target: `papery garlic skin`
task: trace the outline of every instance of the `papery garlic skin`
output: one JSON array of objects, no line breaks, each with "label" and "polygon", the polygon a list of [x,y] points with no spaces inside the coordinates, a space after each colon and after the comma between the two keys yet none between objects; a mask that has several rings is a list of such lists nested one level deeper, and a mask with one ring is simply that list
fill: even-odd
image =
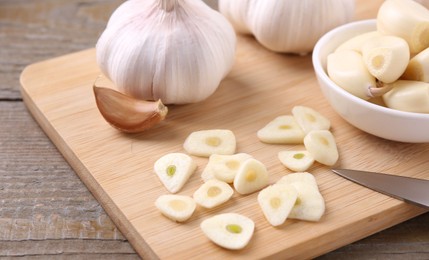
[{"label": "papery garlic skin", "polygon": [[[263,46],[275,52],[298,53],[304,54],[312,51],[317,41],[323,34],[336,27],[352,20],[354,14],[355,4],[354,0],[262,0],[219,0],[219,9],[235,26],[237,32],[240,33],[247,28]],[[241,11],[236,11],[240,9],[237,5],[241,6]],[[243,14],[244,9],[247,13]],[[234,3],[225,3],[227,2],[236,2]]]},{"label": "papery garlic skin", "polygon": [[130,0],[125,2],[115,10],[110,19],[105,30],[96,44],[97,62],[103,73],[114,82],[117,88],[125,93],[144,100],[156,100],[161,99],[164,104],[182,104],[202,101],[214,93],[221,81],[229,72],[234,62],[236,39],[235,33],[229,22],[219,13],[215,11],[199,0]]}]

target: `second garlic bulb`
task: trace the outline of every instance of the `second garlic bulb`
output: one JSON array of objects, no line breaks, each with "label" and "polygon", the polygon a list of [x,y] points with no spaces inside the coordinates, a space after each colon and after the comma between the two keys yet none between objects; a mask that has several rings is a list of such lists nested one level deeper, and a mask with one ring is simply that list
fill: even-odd
[{"label": "second garlic bulb", "polygon": [[119,90],[140,99],[149,100],[156,100],[161,99],[164,104],[181,104],[198,102],[205,99],[213,93],[230,70],[234,61],[236,41],[235,32],[227,20],[220,14],[209,7],[199,0],[130,0],[125,2],[115,10],[110,19],[105,30],[99,39],[96,46],[97,62],[102,72],[111,79]]},{"label": "second garlic bulb", "polygon": [[225,15],[232,24],[238,33],[251,33],[265,47],[273,51],[291,53],[306,53],[311,52],[318,39],[324,34],[335,27],[351,21],[353,17],[355,8],[355,0],[219,0],[219,9],[221,13]]}]

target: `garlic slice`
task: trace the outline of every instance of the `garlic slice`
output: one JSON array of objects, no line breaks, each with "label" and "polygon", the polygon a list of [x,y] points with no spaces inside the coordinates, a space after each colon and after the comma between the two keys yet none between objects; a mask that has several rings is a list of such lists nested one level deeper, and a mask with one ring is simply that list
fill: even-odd
[{"label": "garlic slice", "polygon": [[289,215],[298,197],[298,193],[294,186],[286,184],[275,184],[267,187],[260,191],[257,198],[259,205],[262,210],[265,217],[269,223],[273,226],[278,226],[283,224]]},{"label": "garlic slice", "polygon": [[211,162],[211,166],[214,177],[219,180],[229,183],[233,182],[236,174],[243,162],[253,157],[251,155],[244,153],[240,153],[232,155],[222,155],[214,154],[210,156],[209,163]]},{"label": "garlic slice", "polygon": [[300,172],[305,171],[310,168],[313,164],[314,163],[314,159],[310,153],[307,151],[304,150],[300,151],[281,151],[278,153],[278,157],[281,163],[290,170]]},{"label": "garlic slice", "polygon": [[295,204],[290,213],[288,218],[304,220],[309,221],[319,221],[323,215],[325,211],[325,203],[324,199],[320,193],[315,187],[310,184],[303,182],[294,182],[291,184],[298,192],[298,196],[295,202]]},{"label": "garlic slice", "polygon": [[203,184],[194,192],[193,197],[197,204],[202,206],[206,208],[212,208],[222,204],[229,200],[232,196],[234,192],[232,188],[226,183],[215,179],[211,179]]},{"label": "garlic slice", "polygon": [[237,192],[243,195],[252,193],[261,189],[268,185],[269,179],[268,173],[265,165],[261,162],[253,158],[249,158],[241,166],[238,171],[234,179],[234,187]]},{"label": "garlic slice", "polygon": [[152,127],[164,119],[168,112],[167,107],[159,100],[155,102],[139,100],[123,94],[112,89],[102,87],[98,87],[94,85],[93,89],[97,106],[100,112],[106,121],[114,127],[121,131],[129,133],[135,133],[144,131]]},{"label": "garlic slice", "polygon": [[330,166],[334,165],[337,161],[339,157],[338,151],[334,137],[329,130],[314,130],[309,132],[304,139],[304,144],[306,148],[317,162],[325,165]]},{"label": "garlic slice", "polygon": [[330,126],[330,121],[320,113],[309,107],[303,106],[294,106],[292,109],[292,113],[296,121],[301,128],[306,134],[313,130],[329,130]]},{"label": "garlic slice", "polygon": [[308,184],[312,186],[317,190],[319,190],[317,182],[313,174],[312,174],[308,172],[298,172],[294,173],[288,174],[284,176],[279,180],[275,183],[282,184],[291,184],[297,182],[303,182]]},{"label": "garlic slice", "polygon": [[213,129],[211,130],[205,130],[197,131],[193,132],[188,136],[183,145],[184,148],[189,154],[197,156],[208,157],[213,154],[234,154],[236,147],[236,139],[234,134],[232,131],[224,129]]},{"label": "garlic slice", "polygon": [[302,143],[304,138],[305,134],[301,128],[298,124],[293,116],[289,115],[284,115],[286,116],[281,116],[277,117],[257,132],[257,136],[262,142],[267,143],[290,144]]},{"label": "garlic slice", "polygon": [[253,236],[254,230],[255,225],[253,221],[249,218],[240,214],[234,213],[223,213],[209,218],[202,221],[200,225],[201,229],[208,238],[213,242],[218,245],[227,249],[236,250],[244,248],[249,242]]},{"label": "garlic slice", "polygon": [[196,205],[195,201],[191,197],[182,195],[161,195],[155,202],[156,207],[160,210],[163,215],[174,221],[179,222],[183,222],[189,219],[195,211]]},{"label": "garlic slice", "polygon": [[154,170],[160,180],[169,192],[174,193],[178,192],[184,185],[191,175],[196,171],[197,165],[191,157],[186,154],[180,153],[170,153],[163,156],[156,161],[154,165]]}]

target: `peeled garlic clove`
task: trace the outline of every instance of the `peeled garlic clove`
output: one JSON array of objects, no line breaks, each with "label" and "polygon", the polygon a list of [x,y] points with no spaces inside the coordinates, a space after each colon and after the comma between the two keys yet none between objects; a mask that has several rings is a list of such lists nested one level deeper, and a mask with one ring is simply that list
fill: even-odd
[{"label": "peeled garlic clove", "polygon": [[180,153],[170,153],[163,156],[156,161],[154,165],[154,170],[160,180],[169,192],[174,193],[178,192],[184,185],[189,178],[196,170],[197,166],[191,157],[186,154]]},{"label": "peeled garlic clove", "polygon": [[275,184],[265,188],[259,192],[257,199],[259,205],[262,210],[265,217],[269,223],[273,226],[278,226],[284,223],[291,211],[295,203],[298,196],[298,192],[292,185],[284,184]]},{"label": "peeled garlic clove", "polygon": [[373,96],[370,89],[376,89],[376,84],[375,77],[370,74],[366,66],[360,53],[350,50],[342,50],[329,54],[327,60],[327,71],[330,78],[339,86],[351,94],[363,99],[367,100]]},{"label": "peeled garlic clove", "polygon": [[100,37],[96,45],[96,60],[103,74],[113,81],[116,87],[122,92],[143,100],[156,100],[160,99],[166,104],[182,104],[202,101],[214,93],[221,81],[228,73],[232,67],[235,58],[236,36],[234,30],[225,17],[199,0],[127,0],[117,8],[110,18],[106,28]]},{"label": "peeled garlic clove", "polygon": [[244,248],[248,244],[251,239],[253,235],[255,225],[253,221],[249,218],[240,214],[234,213],[224,213],[208,218],[201,222],[200,227],[203,232],[211,241],[220,246],[224,248],[234,250],[238,250]]},{"label": "peeled garlic clove", "polygon": [[140,132],[150,128],[164,119],[168,112],[167,107],[159,100],[155,102],[135,99],[112,89],[94,86],[93,87],[97,106],[104,119],[114,127],[124,132],[131,133]]},{"label": "peeled garlic clove", "polygon": [[309,221],[319,221],[323,215],[325,211],[325,203],[324,199],[318,190],[311,185],[307,183],[303,182],[295,182],[291,184],[297,191],[298,195],[294,205],[288,217],[288,218],[304,220]]},{"label": "peeled garlic clove", "polygon": [[392,90],[383,95],[383,99],[387,107],[403,111],[411,112],[424,113],[429,113],[429,83],[417,81],[399,80],[391,84]]},{"label": "peeled garlic clove", "polygon": [[179,195],[161,195],[155,202],[156,207],[160,210],[163,215],[174,221],[179,222],[183,222],[189,219],[195,211],[196,205],[195,201],[191,197],[187,196]]},{"label": "peeled garlic clove", "polygon": [[202,206],[206,208],[212,208],[222,204],[229,200],[232,196],[234,192],[232,188],[226,183],[215,179],[211,179],[203,184],[194,192],[193,197],[197,204]]},{"label": "peeled garlic clove", "polygon": [[401,38],[394,36],[379,36],[370,38],[362,47],[362,54],[364,62],[370,73],[379,80],[385,83],[390,83],[396,81],[404,72],[409,62],[410,56],[409,48],[407,42]]},{"label": "peeled garlic clove", "polygon": [[280,161],[284,166],[293,171],[302,172],[300,171],[305,171],[313,165],[314,161],[314,159],[308,151],[281,151],[278,153],[278,157]]},{"label": "peeled garlic clove", "polygon": [[268,185],[269,178],[267,170],[264,164],[256,159],[250,158],[245,161],[241,166],[238,171],[234,179],[234,183],[233,183],[235,190],[239,193],[244,195],[252,193],[261,189]]},{"label": "peeled garlic clove", "polygon": [[377,29],[381,34],[397,36],[403,38],[408,44],[412,54],[418,53],[429,46],[429,10],[412,0],[386,0],[379,8],[376,21],[377,21]]},{"label": "peeled garlic clove", "polygon": [[330,126],[330,122],[328,119],[318,112],[311,108],[303,106],[294,106],[292,110],[292,113],[296,121],[301,128],[306,133],[307,133],[313,130],[329,130]]},{"label": "peeled garlic clove", "polygon": [[429,82],[429,48],[426,48],[426,49],[422,51],[413,57],[408,64],[406,69],[404,73],[401,77],[401,79],[418,81]]},{"label": "peeled garlic clove", "polygon": [[339,156],[335,140],[333,134],[328,130],[314,130],[309,132],[304,139],[304,144],[306,148],[317,162],[325,165],[330,166],[334,165],[338,160]]},{"label": "peeled garlic clove", "polygon": [[370,39],[372,38],[380,35],[378,31],[370,31],[372,32],[368,32],[357,35],[346,41],[339,46],[337,47],[335,51],[348,50],[352,50],[361,53],[362,46]]},{"label": "peeled garlic clove", "polygon": [[257,132],[257,137],[263,142],[267,143],[290,144],[302,143],[304,138],[305,134],[301,128],[296,121],[294,117],[290,115],[282,116],[277,117]]},{"label": "peeled garlic clove", "polygon": [[192,132],[187,138],[184,143],[183,147],[189,154],[197,156],[208,157],[213,154],[234,154],[236,147],[236,140],[235,136],[232,131],[224,129],[214,129],[210,130],[204,130]]}]

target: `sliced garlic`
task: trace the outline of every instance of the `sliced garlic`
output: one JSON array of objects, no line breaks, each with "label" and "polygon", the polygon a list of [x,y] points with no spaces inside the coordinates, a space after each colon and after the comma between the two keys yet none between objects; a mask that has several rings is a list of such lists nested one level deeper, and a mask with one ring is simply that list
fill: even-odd
[{"label": "sliced garlic", "polygon": [[202,180],[205,182],[207,181],[215,178],[210,164],[210,160],[202,172],[201,175]]},{"label": "sliced garlic", "polygon": [[318,189],[315,189],[313,185],[303,182],[294,182],[290,184],[297,190],[298,196],[288,218],[304,220],[309,221],[319,221],[323,215],[325,211],[325,203],[323,198]]},{"label": "sliced garlic", "polygon": [[163,156],[156,161],[154,165],[154,170],[160,180],[169,192],[174,193],[178,192],[184,185],[189,178],[195,171],[197,167],[196,163],[192,159],[191,157],[185,154],[181,153],[171,153]]},{"label": "sliced garlic", "polygon": [[410,57],[409,47],[406,41],[400,37],[392,36],[386,36],[379,36],[368,39],[362,47],[362,54],[364,62],[370,73],[379,80],[385,83],[390,83],[396,81],[404,72],[408,64]]},{"label": "sliced garlic", "polygon": [[193,197],[197,204],[202,206],[206,208],[212,208],[217,206],[229,200],[232,196],[234,192],[232,188],[226,183],[215,179],[211,179],[206,182],[199,188],[194,192]]},{"label": "sliced garlic", "polygon": [[183,222],[189,219],[195,211],[196,205],[195,201],[191,197],[187,196],[179,195],[161,195],[155,202],[156,207],[160,210],[163,215],[174,221],[179,222]]},{"label": "sliced garlic", "polygon": [[429,113],[429,83],[416,81],[399,80],[391,84],[392,90],[387,93],[383,95],[383,99],[387,107],[403,111],[421,113]]},{"label": "sliced garlic", "polygon": [[412,0],[386,0],[379,8],[376,21],[377,21],[377,29],[381,34],[397,36],[402,38],[408,43],[411,53],[414,54],[418,53],[428,47],[429,47],[429,10]]},{"label": "sliced garlic", "polygon": [[278,157],[281,163],[290,170],[298,172],[305,171],[310,168],[313,164],[314,163],[314,159],[311,154],[307,151],[303,150],[304,151],[281,151],[278,153]]},{"label": "sliced garlic", "polygon": [[305,134],[301,128],[298,124],[293,116],[289,115],[281,116],[276,118],[270,122],[264,127],[257,132],[257,136],[262,142],[269,143],[278,143],[291,144],[302,143],[304,138]]},{"label": "sliced garlic", "polygon": [[404,73],[401,77],[401,79],[408,80],[413,80],[418,81],[429,82],[429,48],[426,48],[426,49],[422,51],[413,57],[408,64],[406,69]]},{"label": "sliced garlic", "polygon": [[232,131],[228,130],[220,129],[215,129],[213,130],[205,130],[192,132],[187,138],[184,143],[183,147],[189,154],[197,156],[208,157],[213,154],[222,154],[226,155],[235,153],[236,145],[236,140],[235,136]]},{"label": "sliced garlic", "polygon": [[337,47],[335,51],[348,50],[352,50],[361,53],[362,47],[368,40],[372,38],[380,35],[378,31],[372,31],[364,33],[363,33],[353,37],[350,39],[346,41],[339,46]]},{"label": "sliced garlic", "polygon": [[121,131],[129,133],[134,133],[141,132],[150,128],[165,118],[168,112],[167,107],[163,105],[161,101],[159,100],[155,102],[135,99],[112,89],[102,87],[98,87],[94,85],[93,89],[97,106],[101,114],[109,124]]},{"label": "sliced garlic", "polygon": [[294,106],[292,109],[292,114],[294,117],[296,121],[301,128],[306,134],[311,131],[314,130],[329,130],[330,126],[330,121],[325,117],[318,112],[311,108],[304,106]]},{"label": "sliced garlic", "polygon": [[334,165],[338,160],[339,156],[335,140],[333,134],[328,130],[313,130],[306,135],[304,139],[304,144],[306,149],[313,157],[316,161],[320,163],[325,165],[330,166]]},{"label": "sliced garlic", "polygon": [[316,180],[313,174],[306,172],[298,172],[294,173],[288,174],[284,176],[279,180],[275,183],[282,184],[291,184],[297,182],[303,182],[313,186],[317,191],[318,189],[318,185]]},{"label": "sliced garlic", "polygon": [[268,185],[269,178],[267,170],[263,163],[253,158],[250,158],[243,162],[234,178],[234,187],[237,192],[244,195],[252,193],[261,189]]},{"label": "sliced garlic", "polygon": [[203,232],[211,241],[220,246],[224,248],[234,250],[238,250],[244,248],[248,244],[251,239],[253,235],[255,224],[251,219],[240,214],[234,213],[224,213],[208,218],[201,222],[200,227]]},{"label": "sliced garlic", "polygon": [[243,162],[252,157],[251,155],[244,153],[239,153],[232,155],[221,155],[215,154],[211,155],[209,159],[209,163],[211,166],[212,172],[215,178],[222,181],[229,183],[233,182],[236,174]]},{"label": "sliced garlic", "polygon": [[332,81],[336,83],[337,85],[353,95],[354,95],[365,100],[367,100],[375,95],[370,91],[376,88],[376,84],[375,77],[371,75],[365,65],[361,54],[351,50],[342,50],[329,54],[327,58],[327,72]]},{"label": "sliced garlic", "polygon": [[278,226],[283,224],[289,215],[293,207],[298,196],[298,193],[294,186],[286,184],[275,184],[270,186],[269,186],[260,191],[257,198],[259,205],[263,212],[265,217],[269,223],[273,226]]}]

